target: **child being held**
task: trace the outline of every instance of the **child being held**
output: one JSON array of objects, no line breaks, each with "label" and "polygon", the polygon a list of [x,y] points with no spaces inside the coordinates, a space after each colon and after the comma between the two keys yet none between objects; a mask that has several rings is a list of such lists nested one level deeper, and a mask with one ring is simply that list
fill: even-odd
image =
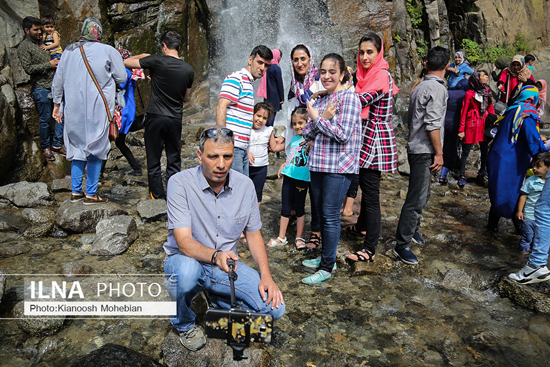
[{"label": "child being held", "polygon": [[297,218],[296,221],[297,228],[295,245],[298,250],[306,249],[306,244],[302,236],[305,223],[305,202],[310,179],[310,173],[306,165],[308,155],[309,145],[302,136],[302,131],[307,122],[308,116],[306,108],[302,107],[297,107],[292,111],[291,118],[291,126],[295,133],[290,142],[286,163],[282,164],[278,172],[278,177],[284,176],[282,190],[282,205],[280,223],[279,236],[275,239],[271,239],[266,245],[270,247],[285,245],[288,243],[286,236],[291,211],[294,210]]},{"label": "child being held", "polygon": [[519,243],[520,251],[525,255],[529,254],[535,235],[535,224],[534,210],[535,204],[539,198],[545,183],[545,179],[550,167],[550,153],[546,152],[535,156],[532,161],[533,171],[534,175],[528,178],[520,189],[520,195],[517,207],[516,218],[522,221],[522,229],[521,238]]},{"label": "child being held", "polygon": [[[268,145],[274,151],[276,144],[272,126],[265,126],[270,117],[274,112],[270,104],[265,102],[258,102],[254,107],[253,124],[250,138],[250,142],[248,151],[249,163],[249,178],[253,181],[255,188],[259,205],[261,205],[263,189],[267,175],[268,157]],[[283,146],[279,151],[285,147]]]},{"label": "child being held", "polygon": [[62,53],[62,49],[60,45],[60,37],[59,33],[55,29],[55,23],[52,17],[44,17],[40,20],[44,29],[44,36],[43,43],[40,47],[44,50],[50,51],[50,55],[52,60],[59,60]]}]

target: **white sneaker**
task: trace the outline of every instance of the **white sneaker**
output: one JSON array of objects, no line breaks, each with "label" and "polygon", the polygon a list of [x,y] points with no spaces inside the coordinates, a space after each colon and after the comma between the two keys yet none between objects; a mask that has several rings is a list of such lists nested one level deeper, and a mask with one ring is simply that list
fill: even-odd
[{"label": "white sneaker", "polygon": [[509,279],[521,284],[525,284],[536,283],[545,281],[550,280],[550,272],[546,266],[542,266],[535,268],[528,263],[518,272],[509,274]]}]

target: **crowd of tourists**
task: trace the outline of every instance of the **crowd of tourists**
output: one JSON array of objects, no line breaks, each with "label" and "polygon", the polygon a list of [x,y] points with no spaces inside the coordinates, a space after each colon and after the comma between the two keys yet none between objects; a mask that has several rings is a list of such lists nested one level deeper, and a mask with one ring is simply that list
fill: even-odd
[{"label": "crowd of tourists", "polygon": [[[336,257],[341,231],[341,210],[346,214],[361,188],[361,209],[356,222],[342,230],[365,238],[359,250],[346,256],[349,262],[375,262],[381,224],[380,192],[382,172],[397,172],[397,146],[391,121],[394,97],[400,91],[389,70],[383,40],[375,33],[366,33],[357,43],[356,71],[351,69],[340,54],[329,53],[316,65],[312,48],[300,42],[287,53],[261,45],[254,47],[243,68],[230,74],[222,83],[216,110],[216,122],[200,133],[197,167],[181,171],[181,138],[183,105],[189,98],[194,77],[193,68],[179,57],[182,36],[171,30],[160,37],[162,55],[136,54],[101,43],[102,25],[96,18],[88,18],[83,24],[80,38],[62,50],[53,19],[25,18],[22,22],[26,37],[19,47],[19,58],[32,83],[32,90],[40,116],[40,139],[45,159],[55,160],[54,151],[71,161],[72,201],[90,205],[108,201],[97,194],[98,181],[111,146],[110,137],[129,162],[132,175],[142,175],[140,165],[125,144],[125,136],[143,123],[150,198],[167,200],[168,238],[164,246],[167,256],[164,266],[169,294],[178,303],[177,314],[170,318],[184,346],[193,351],[205,346],[204,332],[196,326],[191,304],[195,295],[207,289],[214,305],[229,308],[228,260],[237,261],[236,297],[247,309],[271,314],[276,320],[285,313],[284,297],[270,274],[267,249],[291,245],[308,253],[320,248],[319,257],[305,259],[301,264],[316,271],[300,281],[311,286],[329,280],[337,267]],[[509,278],[522,284],[550,280],[550,272],[546,266],[550,241],[550,186],[545,181],[550,165],[550,156],[537,128],[546,103],[546,81],[534,79],[530,58],[517,55],[500,72],[471,68],[463,51],[455,52],[453,64],[448,49],[438,46],[430,49],[423,61],[424,71],[410,93],[407,152],[410,166],[409,187],[396,230],[394,256],[409,266],[419,263],[410,244],[425,244],[419,231],[422,212],[429,200],[432,176],[440,171],[439,184],[448,184],[449,171],[458,170],[458,186],[466,187],[466,163],[473,144],[480,144],[481,159],[478,176],[488,180],[491,203],[488,228],[496,232],[500,216],[521,221],[521,251],[530,256],[527,265]],[[286,161],[278,169],[278,177],[283,179],[279,234],[265,244],[261,233],[260,211],[270,152],[286,152]],[[135,81],[145,78],[144,69],[151,81],[151,94],[145,117],[136,116]],[[259,271],[238,262],[237,241],[246,242]],[[290,65],[291,77],[289,92],[285,94],[280,65],[285,60]],[[283,111],[286,128],[280,136],[272,127],[277,112]],[[309,190],[311,218],[307,242],[304,238],[307,194]],[[286,237],[291,218],[296,219],[296,238],[292,242]],[[160,159],[163,149],[166,155],[166,190],[163,182]],[[490,76],[498,82],[498,98],[488,86]],[[261,79],[256,95],[264,100],[255,103],[254,81]],[[55,124],[54,137],[50,139],[50,122]],[[530,166],[532,177],[524,180]],[[84,171],[88,181],[83,189]]]}]

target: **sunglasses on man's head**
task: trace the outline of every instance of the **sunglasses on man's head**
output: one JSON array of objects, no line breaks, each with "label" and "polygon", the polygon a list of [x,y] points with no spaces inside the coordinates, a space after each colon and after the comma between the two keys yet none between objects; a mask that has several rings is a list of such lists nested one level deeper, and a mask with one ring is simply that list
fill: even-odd
[{"label": "sunglasses on man's head", "polygon": [[221,136],[226,137],[233,137],[233,131],[227,128],[220,128],[215,127],[204,130],[202,133],[200,137],[213,138],[218,135],[218,132],[220,132]]}]

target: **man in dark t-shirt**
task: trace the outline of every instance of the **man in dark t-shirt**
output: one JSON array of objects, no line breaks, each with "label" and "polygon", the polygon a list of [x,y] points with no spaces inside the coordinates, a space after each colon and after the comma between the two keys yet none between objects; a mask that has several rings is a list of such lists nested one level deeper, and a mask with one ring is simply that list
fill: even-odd
[{"label": "man in dark t-shirt", "polygon": [[149,70],[152,84],[150,101],[146,113],[145,130],[144,134],[147,158],[148,180],[151,199],[165,199],[166,197],[162,180],[160,159],[164,146],[167,158],[166,183],[172,175],[181,171],[181,139],[183,103],[188,100],[194,77],[194,69],[177,55],[181,44],[181,35],[174,31],[168,31],[160,39],[163,55],[155,55],[143,54],[134,56],[125,60],[126,68],[141,68]]}]

